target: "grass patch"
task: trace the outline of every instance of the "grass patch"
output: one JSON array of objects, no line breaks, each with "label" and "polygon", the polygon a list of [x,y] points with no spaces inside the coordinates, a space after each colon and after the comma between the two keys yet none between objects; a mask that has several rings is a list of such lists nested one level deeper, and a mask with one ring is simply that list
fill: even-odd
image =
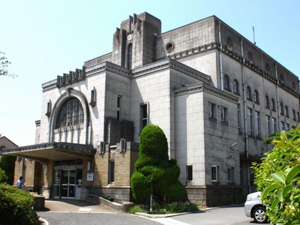
[{"label": "grass patch", "polygon": [[[152,214],[168,214],[173,213],[192,212],[199,212],[199,210],[196,204],[191,203],[187,202],[182,203],[182,202],[167,203],[167,204],[160,203],[154,202],[153,205],[153,210]],[[149,205],[144,205],[140,204],[142,205],[136,205],[130,208],[129,212],[127,213],[131,213],[133,214],[137,212],[140,212],[145,213],[149,212]]]}]

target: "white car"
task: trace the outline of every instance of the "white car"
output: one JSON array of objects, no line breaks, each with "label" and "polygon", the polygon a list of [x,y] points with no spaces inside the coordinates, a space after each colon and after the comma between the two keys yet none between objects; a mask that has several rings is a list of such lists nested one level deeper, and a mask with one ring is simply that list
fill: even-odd
[{"label": "white car", "polygon": [[257,192],[247,195],[247,199],[244,205],[245,213],[247,217],[251,217],[252,218],[258,223],[264,223],[267,221],[267,217],[265,214],[266,210],[265,206],[263,206],[261,199],[261,192]]}]

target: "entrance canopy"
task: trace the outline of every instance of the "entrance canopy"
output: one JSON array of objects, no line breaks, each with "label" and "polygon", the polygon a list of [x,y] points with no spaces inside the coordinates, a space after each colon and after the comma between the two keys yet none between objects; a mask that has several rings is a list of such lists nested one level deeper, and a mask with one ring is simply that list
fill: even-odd
[{"label": "entrance canopy", "polygon": [[59,142],[52,142],[50,143],[44,143],[33,145],[19,147],[3,149],[3,154],[21,157],[37,161],[44,163],[48,163],[49,160],[75,159],[84,159],[91,160],[96,152],[96,149],[92,145],[88,145]]}]

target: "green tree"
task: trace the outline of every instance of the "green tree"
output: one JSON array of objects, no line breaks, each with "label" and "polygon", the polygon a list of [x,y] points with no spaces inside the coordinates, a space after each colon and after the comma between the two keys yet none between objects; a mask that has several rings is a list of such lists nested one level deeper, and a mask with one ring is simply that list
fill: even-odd
[{"label": "green tree", "polygon": [[9,73],[7,67],[12,63],[6,59],[8,58],[4,56],[5,54],[5,53],[0,51],[0,76],[9,76],[13,78],[17,77],[17,75],[11,74]]},{"label": "green tree", "polygon": [[266,153],[260,164],[254,164],[253,168],[255,176],[255,182],[259,190],[262,190],[262,200],[265,205],[267,205],[267,214],[272,224],[280,223],[285,225],[294,224],[300,224],[300,165],[300,132],[299,128],[293,128],[290,132],[282,131],[280,135],[280,140],[277,138],[272,141],[275,146],[273,151]]},{"label": "green tree", "polygon": [[0,163],[0,168],[6,173],[7,177],[7,182],[12,185],[14,180],[14,172],[16,157],[14,156],[2,155]]},{"label": "green tree", "polygon": [[140,136],[140,141],[139,158],[135,164],[135,170],[131,178],[131,185],[134,198],[142,201],[146,201],[153,195],[155,199],[166,201],[164,202],[177,201],[183,201],[187,200],[187,194],[185,188],[178,180],[180,170],[175,159],[168,160],[168,146],[167,139],[163,131],[157,125],[149,125],[144,128]]}]

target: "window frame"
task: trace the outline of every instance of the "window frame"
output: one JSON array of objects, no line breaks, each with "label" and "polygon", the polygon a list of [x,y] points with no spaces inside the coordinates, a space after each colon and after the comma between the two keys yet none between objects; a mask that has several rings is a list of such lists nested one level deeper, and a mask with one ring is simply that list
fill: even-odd
[{"label": "window frame", "polygon": [[260,136],[261,134],[261,122],[260,113],[259,111],[255,111],[255,123],[256,121],[255,126],[255,132],[257,136]]},{"label": "window frame", "polygon": [[[211,180],[213,183],[218,182],[219,182],[219,169],[220,171],[219,166],[215,165],[212,165],[211,168]],[[214,169],[212,168],[215,168],[215,177],[214,174]],[[215,179],[212,178],[216,177],[215,178]]]},{"label": "window frame", "polygon": [[250,86],[248,85],[246,89],[246,94],[247,100],[252,101],[252,91]]},{"label": "window frame", "polygon": [[79,125],[84,123],[84,110],[82,105],[79,99],[75,97],[70,97],[72,98],[67,99],[60,108],[56,118],[55,125],[55,129],[61,128],[64,127],[68,127],[76,125]]},{"label": "window frame", "polygon": [[253,127],[254,129],[253,124],[253,109],[249,108],[247,108],[248,110],[247,109],[248,124],[248,135],[252,136],[253,134]]},{"label": "window frame", "polygon": [[187,182],[189,182],[193,181],[193,166],[191,165],[187,165],[186,168],[186,176]]},{"label": "window frame", "polygon": [[216,104],[215,104],[211,102],[209,102],[209,118],[212,119],[216,120]]},{"label": "window frame", "polygon": [[221,115],[221,122],[228,123],[228,108],[222,106],[220,107]]},{"label": "window frame", "polygon": [[234,174],[235,176],[235,167],[228,167],[228,183],[235,183],[235,179],[233,178],[235,178]]},{"label": "window frame", "polygon": [[259,102],[259,93],[255,88],[254,95],[254,102],[258,104],[259,104],[260,100]]},{"label": "window frame", "polygon": [[225,74],[224,76],[224,80],[223,85],[224,83],[224,89],[228,91],[232,91],[230,89],[230,79],[229,75]]},{"label": "window frame", "polygon": [[239,83],[237,79],[234,79],[233,84],[233,93],[239,95],[240,94],[239,87]]},{"label": "window frame", "polygon": [[121,115],[122,101],[122,97],[123,96],[119,95],[117,97],[117,120],[120,121],[121,121]]},{"label": "window frame", "polygon": [[[149,125],[149,103],[141,103],[140,106],[140,134],[144,128],[145,127],[148,125]],[[147,107],[146,110],[147,116],[145,117],[143,117],[143,112],[144,114],[143,107]],[[143,120],[144,121],[146,121],[146,125],[144,126]]]}]

